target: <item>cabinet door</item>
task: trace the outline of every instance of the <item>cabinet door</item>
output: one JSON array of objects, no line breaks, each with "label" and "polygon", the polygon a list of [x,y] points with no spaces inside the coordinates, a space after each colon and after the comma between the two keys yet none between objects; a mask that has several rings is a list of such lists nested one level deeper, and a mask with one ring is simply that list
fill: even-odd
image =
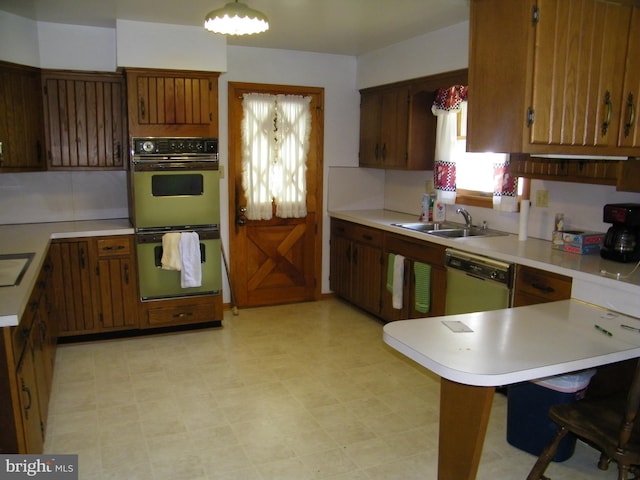
[{"label": "cabinet door", "polygon": [[67,169],[71,168],[92,169],[123,169],[126,165],[126,135],[124,77],[120,75],[106,74],[65,73],[47,70],[43,75],[43,93],[47,150],[47,160],[49,169]]},{"label": "cabinet door", "polygon": [[535,45],[533,71],[533,94],[531,102],[534,113],[534,120],[531,126],[531,143],[543,145],[616,146],[618,134],[622,101],[622,88],[629,31],[630,7],[602,0],[573,2],[558,0],[538,0],[538,22],[535,29]]},{"label": "cabinet door", "polygon": [[353,250],[352,256],[353,260],[352,273],[352,300],[355,304],[368,311],[377,315],[380,313],[382,306],[381,292],[382,284],[382,252],[381,248],[357,242],[353,242],[352,246]]},{"label": "cabinet door", "polygon": [[[408,144],[409,108],[410,98],[408,88],[400,88],[385,92],[382,95],[381,133],[382,153],[382,160],[384,168],[397,169],[407,168],[408,154],[407,148]],[[428,108],[425,104],[424,109]]]},{"label": "cabinet door", "polygon": [[44,155],[44,145],[43,112],[40,91],[40,70],[27,67],[0,62],[0,122],[0,170],[12,171],[31,170],[41,170],[45,168]]},{"label": "cabinet door", "polygon": [[204,72],[151,70],[147,69],[128,69],[127,74],[129,125],[130,135],[135,136],[195,136],[216,137],[218,133],[218,95],[217,91],[218,73]]},{"label": "cabinet door", "polygon": [[640,123],[638,118],[640,106],[640,63],[638,60],[640,57],[640,7],[633,7],[628,47],[627,59],[623,92],[623,103],[622,116],[620,123],[619,145],[626,147],[640,147]]},{"label": "cabinet door", "polygon": [[32,344],[28,344],[16,371],[17,386],[19,395],[25,444],[24,445],[25,451],[20,453],[38,454],[42,453],[44,441],[40,410],[38,400],[37,380],[35,375]]},{"label": "cabinet door", "polygon": [[54,241],[50,247],[50,255],[52,266],[52,278],[55,303],[55,308],[58,313],[59,324],[58,328],[59,336],[64,336],[94,333],[98,327],[97,318],[98,288],[93,288],[92,281],[97,266],[91,264],[90,240],[82,239],[66,241]]},{"label": "cabinet door", "polygon": [[344,236],[332,232],[330,243],[330,288],[336,294],[343,297],[350,297],[351,293],[351,241]]},{"label": "cabinet door", "polygon": [[382,149],[380,136],[381,100],[379,93],[363,93],[361,97],[360,112],[360,132],[359,165],[362,167],[367,167],[380,168],[382,161]]},{"label": "cabinet door", "polygon": [[119,236],[100,238],[96,239],[98,260],[98,277],[100,296],[99,318],[103,328],[108,330],[130,328],[137,328],[137,275],[133,253],[133,239],[129,236]]}]

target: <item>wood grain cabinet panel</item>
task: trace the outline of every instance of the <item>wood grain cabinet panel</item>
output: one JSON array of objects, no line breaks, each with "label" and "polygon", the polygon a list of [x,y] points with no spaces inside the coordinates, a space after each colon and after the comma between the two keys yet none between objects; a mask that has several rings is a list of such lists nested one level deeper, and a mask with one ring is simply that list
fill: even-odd
[{"label": "wood grain cabinet panel", "polygon": [[571,278],[551,272],[541,270],[517,264],[514,294],[514,306],[516,307],[569,299],[571,296],[571,290],[572,282]]},{"label": "wood grain cabinet panel", "polygon": [[133,235],[119,235],[108,237],[95,237],[66,240],[55,240],[50,246],[50,255],[53,265],[53,281],[56,292],[56,309],[59,319],[59,336],[71,336],[91,334],[112,331],[138,328],[138,305],[137,272],[133,244]]},{"label": "wood grain cabinet panel", "polygon": [[24,453],[35,454],[42,453],[47,424],[49,404],[55,359],[56,331],[50,303],[51,263],[46,259],[28,300],[26,308],[20,319],[18,326],[0,328],[0,392],[0,453]]},{"label": "wood grain cabinet panel", "polygon": [[369,88],[361,90],[360,119],[360,139],[359,162],[360,167],[408,170],[432,170],[435,154],[436,119],[431,110],[436,93],[440,88],[467,83],[467,70],[463,69],[401,82]]},{"label": "wood grain cabinet panel", "polygon": [[[389,268],[389,254],[400,255],[404,256],[403,300],[401,309],[393,308],[392,294],[387,288],[383,288],[382,295],[383,302],[382,317],[385,321],[390,321],[445,315],[445,293],[446,285],[445,250],[444,246],[392,233],[385,232],[384,255],[386,268]],[[430,291],[430,309],[425,313],[416,310],[416,282],[414,268],[416,261],[431,266]]]},{"label": "wood grain cabinet panel", "polygon": [[128,96],[129,130],[130,136],[189,136],[218,137],[218,72],[212,72],[156,70],[152,69],[126,69]]},{"label": "wood grain cabinet panel", "polygon": [[383,231],[381,230],[336,219],[331,219],[330,288],[337,294],[358,306],[376,315],[380,314],[382,306],[381,292],[382,286],[382,259]]},{"label": "wood grain cabinet panel", "polygon": [[44,151],[44,127],[43,110],[40,93],[41,89],[40,70],[35,68],[4,62],[0,62],[0,123],[0,172],[44,170],[46,166]]},{"label": "wood grain cabinet panel", "polygon": [[638,73],[638,6],[627,2],[613,2],[601,0],[564,1],[560,0],[472,0],[470,23],[469,99],[467,147],[469,151],[486,151],[539,154],[639,156],[636,125],[625,135],[625,124],[633,108],[625,106],[630,92],[634,98],[632,107],[637,109]]},{"label": "wood grain cabinet panel", "polygon": [[124,169],[127,165],[126,98],[124,76],[121,74],[73,72],[44,70],[42,76],[47,158],[48,168],[52,170],[73,169]]}]

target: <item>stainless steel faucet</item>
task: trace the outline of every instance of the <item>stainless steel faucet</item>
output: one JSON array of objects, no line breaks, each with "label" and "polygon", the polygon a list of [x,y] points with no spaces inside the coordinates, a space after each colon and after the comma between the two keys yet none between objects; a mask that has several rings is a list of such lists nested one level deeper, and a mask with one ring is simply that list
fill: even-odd
[{"label": "stainless steel faucet", "polygon": [[470,214],[467,210],[462,208],[457,208],[456,213],[462,214],[465,220],[465,227],[467,228],[471,228],[472,226],[472,218]]}]

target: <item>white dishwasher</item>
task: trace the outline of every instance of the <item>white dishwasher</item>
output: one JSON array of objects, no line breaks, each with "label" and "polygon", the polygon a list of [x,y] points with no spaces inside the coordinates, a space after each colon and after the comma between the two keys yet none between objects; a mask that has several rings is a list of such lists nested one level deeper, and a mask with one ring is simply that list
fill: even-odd
[{"label": "white dishwasher", "polygon": [[491,258],[453,249],[446,249],[445,261],[447,274],[445,314],[448,315],[500,309],[512,306],[512,292],[515,265]]}]

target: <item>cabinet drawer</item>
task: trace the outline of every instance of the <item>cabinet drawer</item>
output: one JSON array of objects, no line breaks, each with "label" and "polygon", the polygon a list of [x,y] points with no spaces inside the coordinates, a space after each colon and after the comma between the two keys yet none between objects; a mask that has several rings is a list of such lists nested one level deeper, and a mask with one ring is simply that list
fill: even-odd
[{"label": "cabinet drawer", "polygon": [[571,294],[571,278],[550,272],[519,265],[517,268],[515,288],[517,294],[523,294],[528,297],[533,296],[538,298],[539,302],[563,300],[570,298]]},{"label": "cabinet drawer", "polygon": [[177,325],[207,322],[216,320],[212,306],[208,304],[198,304],[194,303],[185,305],[149,308],[148,313],[148,322],[150,327],[158,327],[172,325]]},{"label": "cabinet drawer", "polygon": [[131,241],[129,236],[119,236],[117,237],[111,237],[99,238],[97,241],[97,249],[99,257],[103,257],[127,255],[131,254]]},{"label": "cabinet drawer", "polygon": [[345,221],[333,219],[331,225],[331,234],[336,235],[343,236],[355,241],[377,247],[382,247],[384,235],[382,230]]},{"label": "cabinet drawer", "polygon": [[384,248],[385,252],[399,254],[420,262],[426,263],[432,266],[444,266],[445,252],[445,247],[437,244],[426,241],[415,240],[401,235],[391,233],[387,233],[385,237],[385,244]]}]

